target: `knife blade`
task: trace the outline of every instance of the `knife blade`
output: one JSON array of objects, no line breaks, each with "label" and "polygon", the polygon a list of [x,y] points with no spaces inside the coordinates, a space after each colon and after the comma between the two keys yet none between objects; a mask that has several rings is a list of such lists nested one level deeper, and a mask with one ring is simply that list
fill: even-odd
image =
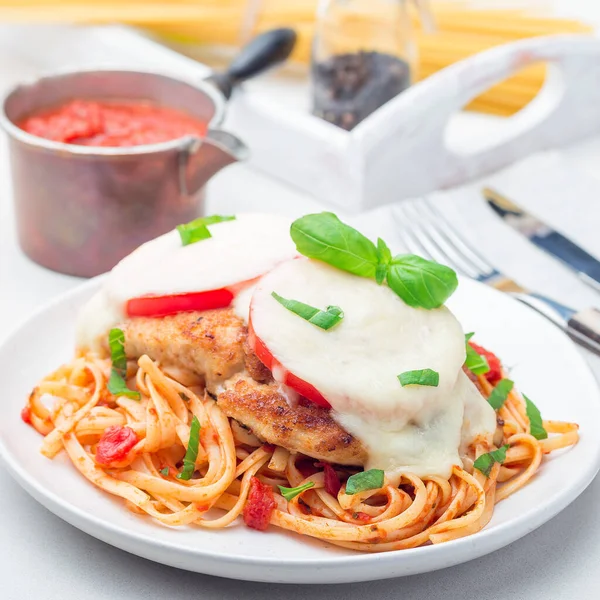
[{"label": "knife blade", "polygon": [[600,292],[600,261],[591,255],[569,239],[544,223],[495,190],[486,187],[481,191],[488,204],[507,224],[523,235],[536,246],[557,259],[577,274],[583,282]]}]

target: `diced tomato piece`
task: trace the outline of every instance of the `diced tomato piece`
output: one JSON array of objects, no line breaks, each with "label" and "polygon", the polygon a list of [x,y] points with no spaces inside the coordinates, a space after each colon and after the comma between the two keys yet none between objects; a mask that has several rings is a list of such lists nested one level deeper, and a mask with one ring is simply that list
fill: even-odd
[{"label": "diced tomato piece", "polygon": [[272,488],[268,485],[264,484],[257,478],[253,477],[250,483],[250,488],[243,514],[244,521],[247,526],[251,528],[263,531],[267,529],[271,519],[271,517],[276,505]]},{"label": "diced tomato piece", "polygon": [[24,423],[28,424],[32,424],[31,417],[31,409],[28,405],[22,409],[21,413],[21,417]]},{"label": "diced tomato piece", "polygon": [[106,429],[100,439],[97,445],[95,458],[97,463],[101,465],[108,466],[113,463],[117,463],[125,459],[131,450],[139,440],[137,434],[130,427],[112,426]]},{"label": "diced tomato piece", "polygon": [[316,463],[311,459],[303,459],[296,461],[295,465],[297,469],[302,475],[305,478],[309,477],[319,471],[318,467],[321,463]]},{"label": "diced tomato piece", "polygon": [[369,522],[372,518],[367,514],[363,512],[358,512],[353,514],[353,518],[360,520],[364,522]]},{"label": "diced tomato piece", "polygon": [[331,408],[330,404],[324,397],[315,387],[286,370],[280,362],[276,360],[262,340],[256,335],[252,327],[252,322],[250,318],[248,329],[248,340],[250,345],[261,362],[273,372],[277,371],[282,374],[283,380],[279,382],[289,386],[301,395],[317,405],[327,408]]},{"label": "diced tomato piece", "polygon": [[484,348],[470,341],[468,342],[474,350],[487,359],[490,370],[485,374],[485,378],[492,384],[495,384],[502,379],[502,367],[501,362],[497,356]]},{"label": "diced tomato piece", "polygon": [[327,492],[337,498],[338,493],[341,488],[341,483],[337,474],[333,467],[327,463],[323,463],[324,473],[324,481],[325,489]]},{"label": "diced tomato piece", "polygon": [[262,448],[267,452],[274,452],[276,448],[277,447],[273,444],[265,443],[262,446]]},{"label": "diced tomato piece", "polygon": [[234,298],[233,292],[224,288],[216,290],[160,296],[144,296],[128,300],[126,307],[126,312],[129,317],[143,316],[148,317],[159,317],[181,312],[200,311],[228,307],[232,302]]}]

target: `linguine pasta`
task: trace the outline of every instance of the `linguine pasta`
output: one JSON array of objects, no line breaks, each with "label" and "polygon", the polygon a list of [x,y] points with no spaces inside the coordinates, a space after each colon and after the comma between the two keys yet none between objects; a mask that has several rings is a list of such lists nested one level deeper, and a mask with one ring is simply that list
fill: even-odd
[{"label": "linguine pasta", "polygon": [[[524,398],[513,388],[497,414],[499,427],[494,441],[498,449],[507,445],[505,461],[493,463],[488,476],[472,466],[476,458],[494,449],[476,440],[462,466],[454,465],[450,479],[434,476],[421,478],[404,472],[398,482],[385,478],[382,487],[346,494],[345,480],[357,469],[325,465],[307,457],[262,442],[245,427],[226,417],[193,373],[164,368],[146,356],[128,365],[129,387],[140,391],[140,399],[112,395],[106,388],[111,369],[111,362],[91,353],[74,359],[41,381],[28,400],[22,417],[44,436],[41,452],[50,459],[64,450],[75,468],[96,487],[123,500],[127,509],[171,526],[191,525],[215,529],[230,526],[243,514],[256,481],[275,491],[268,515],[269,525],[327,541],[346,548],[366,552],[388,551],[440,543],[470,535],[485,527],[492,517],[495,504],[521,489],[537,473],[546,454],[578,443],[577,424],[544,420],[548,438],[539,440],[531,434]],[[109,428],[129,428],[134,434],[134,443],[124,456],[105,465],[98,462],[98,443]],[[191,479],[178,478],[190,442],[193,417],[199,421],[199,442]],[[286,488],[307,487],[288,501],[277,491],[279,485]],[[342,484],[335,495],[327,484],[327,468]],[[480,374],[478,384],[487,398],[494,387]]]}]

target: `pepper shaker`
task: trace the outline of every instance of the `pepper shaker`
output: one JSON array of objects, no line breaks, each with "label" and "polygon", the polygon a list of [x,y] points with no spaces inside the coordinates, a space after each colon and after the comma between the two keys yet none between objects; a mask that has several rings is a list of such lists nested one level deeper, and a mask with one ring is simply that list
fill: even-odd
[{"label": "pepper shaker", "polygon": [[349,131],[378,108],[404,90],[411,84],[416,58],[416,47],[414,43],[411,20],[407,12],[407,0],[321,0],[318,10],[311,65],[313,114]]}]

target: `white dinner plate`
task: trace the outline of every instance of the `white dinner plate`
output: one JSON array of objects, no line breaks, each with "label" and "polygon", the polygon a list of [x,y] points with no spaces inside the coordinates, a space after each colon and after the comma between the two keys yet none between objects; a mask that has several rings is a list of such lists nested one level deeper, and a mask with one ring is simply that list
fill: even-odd
[{"label": "white dinner plate", "polygon": [[[465,562],[505,546],[539,527],[572,502],[592,480],[600,465],[600,437],[597,432],[600,421],[599,391],[590,370],[569,339],[542,317],[504,294],[464,279],[449,304],[463,324],[465,331],[476,331],[476,341],[495,351],[509,367],[518,387],[534,400],[545,418],[579,422],[582,438],[574,448],[554,453],[526,487],[497,506],[490,524],[478,534],[444,544],[381,554],[361,554],[272,528],[265,532],[252,531],[240,523],[223,530],[204,530],[197,528],[169,528],[125,510],[121,500],[105,494],[82,477],[62,455],[51,461],[39,454],[41,436],[21,421],[19,414],[26,397],[38,380],[73,355],[75,313],[100,285],[95,279],[41,308],[3,343],[0,349],[2,400],[0,407],[0,452],[10,472],[33,497],[61,518],[90,535],[129,552],[171,566],[224,577],[269,582],[312,583],[354,582],[402,576],[430,571]],[[547,552],[560,552],[560,548],[548,548]]]}]

